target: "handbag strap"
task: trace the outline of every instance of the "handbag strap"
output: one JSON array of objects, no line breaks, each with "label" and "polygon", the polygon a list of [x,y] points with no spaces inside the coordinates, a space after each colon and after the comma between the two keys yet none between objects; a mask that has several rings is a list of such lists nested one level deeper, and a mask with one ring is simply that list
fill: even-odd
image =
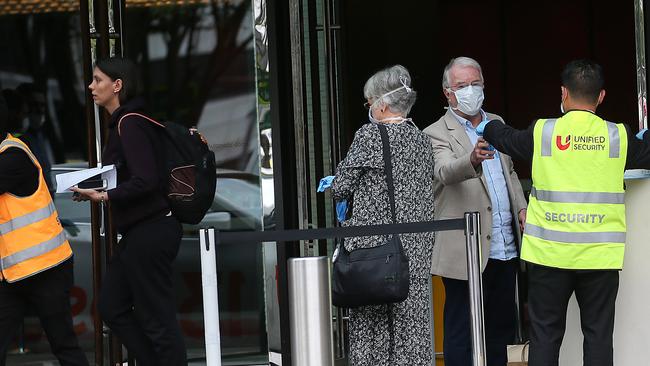
[{"label": "handbag strap", "polygon": [[[382,143],[385,172],[388,189],[390,205],[391,208],[392,222],[396,224],[396,214],[394,192],[394,184],[392,170],[392,161],[390,151],[389,138],[386,125],[381,124],[377,124],[380,132]],[[389,335],[389,362],[393,363],[395,342],[394,340],[395,336],[393,313],[393,304],[387,304]]]},{"label": "handbag strap", "polygon": [[385,172],[388,189],[390,205],[391,208],[392,222],[395,223],[397,222],[396,217],[395,200],[394,193],[394,184],[392,170],[392,165],[388,133],[385,125],[378,123],[377,125],[379,129],[382,141],[383,153]]}]

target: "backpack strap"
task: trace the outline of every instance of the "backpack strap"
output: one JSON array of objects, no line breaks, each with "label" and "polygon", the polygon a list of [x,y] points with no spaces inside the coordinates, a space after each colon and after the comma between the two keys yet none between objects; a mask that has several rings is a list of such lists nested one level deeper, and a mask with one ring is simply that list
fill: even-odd
[{"label": "backpack strap", "polygon": [[120,129],[122,121],[127,117],[132,116],[138,116],[160,127],[164,128],[166,127],[162,124],[149,117],[139,113],[126,113],[128,114],[123,115],[118,122],[118,135],[121,135],[121,131]]}]

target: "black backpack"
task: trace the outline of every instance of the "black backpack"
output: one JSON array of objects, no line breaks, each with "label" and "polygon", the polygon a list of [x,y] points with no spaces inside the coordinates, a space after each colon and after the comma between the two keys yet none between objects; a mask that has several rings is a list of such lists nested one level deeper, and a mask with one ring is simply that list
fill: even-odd
[{"label": "black backpack", "polygon": [[207,142],[194,128],[188,128],[173,122],[160,123],[142,114],[136,113],[126,113],[118,123],[118,134],[121,121],[128,116],[138,116],[147,120],[162,128],[163,145],[166,155],[166,173],[169,177],[169,182],[166,188],[166,193],[172,213],[180,222],[190,224],[197,224],[201,221],[212,204],[216,188],[216,165],[214,153],[209,149]]}]

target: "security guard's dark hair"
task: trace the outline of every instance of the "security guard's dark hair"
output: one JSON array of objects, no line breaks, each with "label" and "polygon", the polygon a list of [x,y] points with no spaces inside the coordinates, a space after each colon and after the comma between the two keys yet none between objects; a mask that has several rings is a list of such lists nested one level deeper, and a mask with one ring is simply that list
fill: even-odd
[{"label": "security guard's dark hair", "polygon": [[139,91],[138,75],[136,65],[131,61],[127,59],[118,57],[111,57],[97,62],[96,67],[114,81],[118,79],[122,79],[122,88],[119,93],[118,96],[120,104],[124,104],[138,95]]},{"label": "security guard's dark hair", "polygon": [[593,103],[597,102],[600,92],[604,86],[604,74],[601,66],[593,61],[586,59],[572,60],[567,64],[562,72],[561,77],[562,85],[567,88],[571,96],[576,99]]}]

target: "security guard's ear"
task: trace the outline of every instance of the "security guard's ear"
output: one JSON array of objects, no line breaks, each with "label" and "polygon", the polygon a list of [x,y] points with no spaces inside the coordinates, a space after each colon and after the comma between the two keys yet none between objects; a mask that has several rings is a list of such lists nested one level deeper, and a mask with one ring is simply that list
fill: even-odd
[{"label": "security guard's ear", "polygon": [[603,101],[605,97],[606,93],[604,89],[602,90],[601,90],[598,97],[597,106],[601,104]]},{"label": "security guard's ear", "polygon": [[568,97],[569,93],[567,88],[563,86],[561,86],[561,102],[565,102]]}]

